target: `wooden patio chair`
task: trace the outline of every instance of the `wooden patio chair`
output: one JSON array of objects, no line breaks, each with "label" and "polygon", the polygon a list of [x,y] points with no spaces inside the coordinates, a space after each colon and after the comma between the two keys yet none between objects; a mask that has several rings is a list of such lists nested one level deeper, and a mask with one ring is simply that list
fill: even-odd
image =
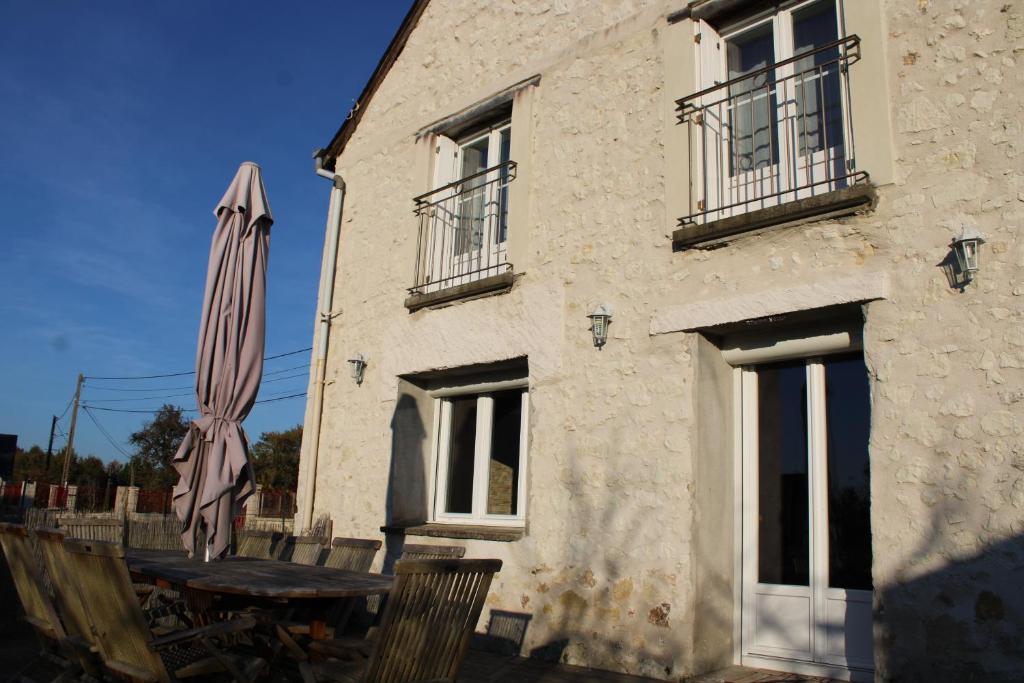
[{"label": "wooden patio chair", "polygon": [[75,516],[59,516],[58,521],[58,528],[69,538],[88,540],[106,541],[120,543],[124,541],[124,521],[119,518],[87,518]]},{"label": "wooden patio chair", "polygon": [[279,555],[280,559],[290,561],[294,563],[312,566],[318,564],[325,544],[325,539],[312,536],[290,536],[283,540],[284,546],[283,550]]},{"label": "wooden patio chair", "polygon": [[36,539],[47,574],[51,577],[55,606],[65,628],[67,641],[77,660],[85,672],[94,678],[102,677],[102,663],[99,659],[98,646],[77,587],[77,583],[67,562],[63,548],[64,534],[53,529],[38,529],[32,532]]},{"label": "wooden patio chair", "polygon": [[239,618],[157,636],[151,631],[141,608],[136,601],[122,546],[110,542],[75,540],[65,540],[63,546],[102,659],[107,670],[116,677],[133,682],[165,683],[195,676],[226,672],[237,682],[250,683],[265,667],[265,662],[259,658],[242,656],[224,651],[214,643],[218,637],[252,631],[256,622],[251,618]]},{"label": "wooden patio chair", "polygon": [[277,532],[251,529],[243,529],[238,532],[238,543],[237,556],[261,559],[278,559],[283,545],[280,541],[284,540],[281,534]]},{"label": "wooden patio chair", "polygon": [[403,548],[400,560],[422,560],[445,559],[460,559],[464,557],[466,552],[466,548],[461,546],[449,546],[417,544],[405,544]]},{"label": "wooden patio chair", "polygon": [[[374,638],[363,641],[348,639],[313,641],[308,648],[316,660],[312,668],[319,678],[353,683],[403,683],[409,681],[454,681],[457,677],[483,606],[494,574],[500,570],[502,562],[496,559],[462,560],[443,560],[399,561],[395,569],[395,581],[387,600],[381,625]],[[355,656],[357,661],[344,661],[335,657],[350,658]],[[368,653],[368,660],[357,660]]]},{"label": "wooden patio chair", "polygon": [[3,549],[11,576],[24,611],[24,619],[33,629],[39,638],[42,651],[39,657],[28,663],[33,669],[45,659],[64,669],[65,673],[74,667],[73,658],[68,658],[65,643],[68,636],[43,583],[43,574],[25,526],[3,523],[0,526],[0,545]]},{"label": "wooden patio chair", "polygon": [[351,571],[362,572],[369,572],[377,553],[383,544],[380,540],[337,537],[332,540],[331,547],[324,561],[324,566]]}]

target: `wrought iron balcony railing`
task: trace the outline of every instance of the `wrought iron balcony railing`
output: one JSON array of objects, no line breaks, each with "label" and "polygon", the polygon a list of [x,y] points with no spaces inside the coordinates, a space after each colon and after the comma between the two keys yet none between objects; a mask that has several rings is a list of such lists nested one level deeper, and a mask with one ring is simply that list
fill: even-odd
[{"label": "wrought iron balcony railing", "polygon": [[702,224],[838,190],[867,178],[867,174],[856,169],[849,86],[849,67],[860,59],[860,39],[854,34],[677,100],[678,120],[690,130],[691,213],[679,219],[681,225]]},{"label": "wrought iron balcony railing", "polygon": [[507,259],[509,193],[508,186],[515,179],[516,162],[509,161],[466,177],[415,198],[415,214],[418,219],[417,257],[414,284],[408,291],[412,294],[428,294],[471,283],[511,271],[512,265]]}]

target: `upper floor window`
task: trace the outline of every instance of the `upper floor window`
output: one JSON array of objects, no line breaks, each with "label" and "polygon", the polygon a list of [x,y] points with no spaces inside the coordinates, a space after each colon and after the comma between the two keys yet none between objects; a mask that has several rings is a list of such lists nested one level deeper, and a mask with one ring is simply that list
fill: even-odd
[{"label": "upper floor window", "polygon": [[855,36],[844,37],[839,0],[813,0],[787,4],[775,12],[717,28],[704,21],[696,22],[700,91],[679,101],[680,120],[693,128],[691,180],[695,189],[694,210],[680,223],[703,224],[843,189],[867,176],[855,167],[847,68],[859,58],[859,39]]},{"label": "upper floor window", "polygon": [[515,177],[516,163],[511,160],[512,126],[507,118],[495,123],[452,136],[436,135],[434,190],[416,199],[416,212],[419,222],[417,265],[414,285],[410,290],[413,294],[426,295],[485,280],[511,271],[507,247],[509,232],[509,185]]}]

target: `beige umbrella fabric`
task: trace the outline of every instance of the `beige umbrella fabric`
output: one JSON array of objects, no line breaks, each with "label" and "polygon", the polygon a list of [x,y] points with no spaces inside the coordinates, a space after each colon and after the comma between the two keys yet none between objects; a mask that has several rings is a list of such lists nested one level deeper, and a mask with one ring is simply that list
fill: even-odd
[{"label": "beige umbrella fabric", "polygon": [[173,491],[174,510],[183,525],[182,541],[190,556],[196,553],[196,539],[201,525],[205,527],[211,559],[222,557],[229,548],[233,516],[255,489],[246,436],[241,425],[256,400],[262,375],[265,337],[265,285],[270,229],[273,220],[258,165],[248,162],[241,164],[230,186],[214,211],[218,223],[212,239],[196,359],[196,392],[199,417],[192,424],[172,462],[180,477]]}]

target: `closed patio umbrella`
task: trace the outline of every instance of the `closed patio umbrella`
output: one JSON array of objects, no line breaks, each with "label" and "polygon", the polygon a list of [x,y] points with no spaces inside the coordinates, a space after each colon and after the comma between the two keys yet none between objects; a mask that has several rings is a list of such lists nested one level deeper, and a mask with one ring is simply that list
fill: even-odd
[{"label": "closed patio umbrella", "polygon": [[193,556],[200,526],[204,526],[211,559],[223,556],[229,547],[231,524],[236,510],[256,490],[248,454],[248,443],[241,425],[256,400],[262,374],[265,337],[265,281],[272,217],[258,165],[248,162],[241,164],[228,190],[214,210],[218,222],[212,239],[196,358],[195,383],[198,413],[172,462],[180,477],[173,491],[174,511],[183,524],[182,538],[185,549]]}]

